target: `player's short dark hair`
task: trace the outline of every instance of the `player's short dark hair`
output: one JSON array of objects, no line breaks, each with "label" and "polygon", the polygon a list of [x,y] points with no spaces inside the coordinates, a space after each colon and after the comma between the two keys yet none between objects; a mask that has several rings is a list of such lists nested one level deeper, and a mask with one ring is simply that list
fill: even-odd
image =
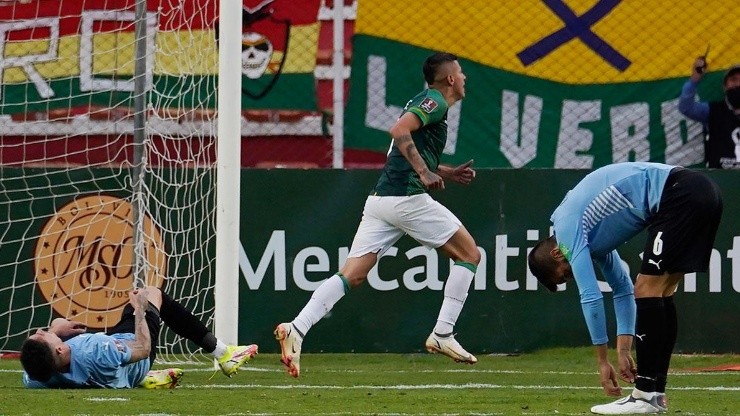
[{"label": "player's short dark hair", "polygon": [[423,67],[423,73],[425,81],[430,85],[434,83],[439,69],[443,64],[450,62],[457,61],[458,59],[456,55],[450,53],[444,52],[438,52],[428,57],[425,61]]},{"label": "player's short dark hair", "polygon": [[554,293],[557,289],[557,285],[552,279],[556,272],[557,263],[550,254],[554,241],[554,237],[550,237],[537,243],[528,255],[528,264],[531,272],[544,287]]},{"label": "player's short dark hair", "polygon": [[25,340],[21,347],[20,356],[20,360],[23,368],[31,379],[36,381],[45,382],[49,380],[55,372],[55,366],[53,352],[47,343],[29,338]]}]

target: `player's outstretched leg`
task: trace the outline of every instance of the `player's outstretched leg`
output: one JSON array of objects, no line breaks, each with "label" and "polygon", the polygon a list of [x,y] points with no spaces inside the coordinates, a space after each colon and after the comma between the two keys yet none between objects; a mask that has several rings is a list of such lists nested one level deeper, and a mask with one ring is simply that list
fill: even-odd
[{"label": "player's outstretched leg", "polygon": [[456,362],[463,363],[474,364],[478,361],[476,357],[465,350],[454,338],[454,334],[440,335],[432,332],[426,340],[425,346],[428,352],[433,353],[439,353],[447,356]]},{"label": "player's outstretched leg", "polygon": [[303,338],[291,323],[281,323],[276,328],[274,332],[275,338],[280,344],[281,352],[281,361],[287,368],[288,374],[295,378],[298,378],[300,374],[300,355]]},{"label": "player's outstretched leg", "polygon": [[219,366],[224,374],[229,377],[236,373],[240,367],[254,357],[258,352],[258,346],[254,344],[244,346],[228,346],[223,354],[218,359]]}]

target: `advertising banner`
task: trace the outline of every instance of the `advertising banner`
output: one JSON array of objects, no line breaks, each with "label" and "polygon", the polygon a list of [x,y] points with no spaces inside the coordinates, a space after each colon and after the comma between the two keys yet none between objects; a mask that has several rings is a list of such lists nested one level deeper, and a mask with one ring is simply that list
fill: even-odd
[{"label": "advertising banner", "polygon": [[[6,283],[0,291],[0,304],[6,305],[6,313],[0,314],[0,327],[17,336],[3,340],[5,349],[18,348],[27,329],[47,325],[51,316],[85,317],[95,329],[110,320],[103,307],[119,309],[132,280],[130,207],[123,196],[102,195],[91,185],[93,177],[112,174],[107,169],[76,173],[78,197],[46,198],[43,175],[27,180],[33,169],[2,169],[4,192],[14,203],[0,205],[0,218],[5,218],[0,256],[0,274]],[[473,353],[506,353],[560,346],[591,345],[574,283],[563,292],[551,293],[540,286],[525,265],[529,248],[550,233],[549,216],[563,197],[588,171],[559,169],[523,170],[479,170],[475,182],[466,187],[449,184],[445,190],[431,194],[458,216],[475,239],[482,257],[457,327],[458,340]],[[339,270],[345,262],[367,195],[379,175],[376,170],[269,170],[242,169],[239,276],[239,341],[259,343],[261,352],[278,351],[272,332],[277,323],[293,320],[321,282]],[[436,322],[451,261],[440,253],[426,248],[405,236],[381,258],[362,286],[347,293],[327,316],[315,325],[303,346],[305,352],[422,352],[424,341]],[[724,212],[707,273],[686,275],[675,296],[679,317],[678,352],[740,352],[740,337],[728,336],[728,329],[737,327],[740,292],[740,219],[732,213],[740,212],[740,178],[733,171],[708,171],[724,193]],[[150,265],[149,283],[164,287],[176,297],[187,295],[187,302],[212,306],[212,268],[198,269],[196,265],[212,262],[216,252],[199,250],[204,238],[200,229],[186,230],[193,220],[204,213],[152,212],[152,217],[165,222],[168,214],[187,232],[162,244],[159,228],[146,219],[147,261]],[[644,232],[618,250],[634,278],[639,267]],[[614,341],[614,321],[608,287],[603,285],[610,337]],[[177,245],[201,253],[186,261],[172,253]],[[90,297],[68,297],[68,286],[92,290],[77,291]],[[38,216],[24,220],[22,214],[33,208]]]},{"label": "advertising banner", "polygon": [[[32,0],[0,4],[0,78],[3,87],[0,114],[61,111],[74,113],[74,108],[131,106],[135,57],[135,2],[131,0]],[[320,0],[303,0],[303,7],[293,7],[289,0],[256,1],[244,0],[242,38],[243,108],[274,108],[316,110],[316,95],[314,75],[319,28],[318,17]],[[170,106],[215,109],[218,62],[218,0],[191,0],[180,2],[148,0],[146,50],[147,86],[159,100],[171,100]],[[156,108],[168,103],[156,102]]]},{"label": "advertising banner", "polygon": [[[475,239],[483,257],[457,325],[458,340],[472,352],[516,352],[548,347],[590,344],[575,284],[568,284],[566,292],[550,293],[528,273],[526,262],[527,251],[550,233],[549,217],[569,189],[589,172],[581,170],[495,170],[479,170],[476,180],[468,188],[449,184],[444,191],[431,193],[457,215]],[[293,320],[321,282],[339,270],[346,259],[366,198],[379,173],[371,170],[335,171],[318,170],[277,172],[252,170],[243,174],[241,241],[244,252],[241,258],[241,301],[240,338],[265,344],[265,351],[278,347],[270,334],[276,323]],[[423,350],[423,343],[436,322],[451,261],[440,253],[423,247],[408,237],[403,237],[380,261],[370,273],[364,285],[346,294],[326,317],[313,327],[303,346],[305,351],[407,352]],[[708,172],[724,191],[724,213],[707,273],[687,275],[676,296],[679,314],[678,351],[727,352],[740,350],[740,338],[726,336],[727,328],[734,327],[738,317],[737,302],[740,297],[740,223],[733,213],[740,209],[740,201],[733,190],[740,186],[736,172],[716,171]],[[645,244],[643,232],[619,250],[634,279],[641,262],[640,253]],[[610,294],[605,292],[610,340],[616,339]]]}]

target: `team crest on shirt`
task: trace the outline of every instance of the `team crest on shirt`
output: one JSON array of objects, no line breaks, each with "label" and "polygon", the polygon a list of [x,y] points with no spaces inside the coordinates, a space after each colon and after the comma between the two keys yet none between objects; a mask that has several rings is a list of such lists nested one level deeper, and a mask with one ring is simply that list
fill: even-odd
[{"label": "team crest on shirt", "polygon": [[431,98],[425,98],[421,103],[419,106],[421,109],[427,113],[430,113],[438,107],[438,105],[436,101]]},{"label": "team crest on shirt", "polygon": [[571,260],[571,251],[568,247],[561,243],[562,244],[558,244],[558,247],[565,258],[569,261]]}]

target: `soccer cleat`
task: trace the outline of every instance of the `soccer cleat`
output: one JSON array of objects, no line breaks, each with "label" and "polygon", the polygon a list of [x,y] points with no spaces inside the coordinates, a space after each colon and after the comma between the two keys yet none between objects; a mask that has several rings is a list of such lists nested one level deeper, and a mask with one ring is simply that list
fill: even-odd
[{"label": "soccer cleat", "polygon": [[144,379],[138,386],[148,389],[173,389],[179,384],[183,374],[183,370],[178,368],[168,368],[170,369],[156,370],[152,370],[148,372]]},{"label": "soccer cleat", "polygon": [[425,345],[428,352],[433,353],[440,353],[449,357],[456,362],[463,363],[474,364],[478,361],[476,357],[465,350],[454,338],[454,334],[444,337],[432,332],[427,339]]},{"label": "soccer cleat", "polygon": [[628,396],[608,404],[593,406],[590,411],[595,414],[608,415],[644,414],[655,414],[660,413],[657,402],[657,396],[654,396],[649,400],[637,398],[631,394]]},{"label": "soccer cleat", "polygon": [[656,396],[656,404],[653,404],[659,409],[659,413],[666,413],[668,410],[668,402],[667,395],[664,393],[657,393]]},{"label": "soccer cleat", "polygon": [[226,351],[218,360],[218,364],[225,376],[230,377],[237,372],[240,366],[246,363],[258,353],[258,346],[254,344],[246,346],[228,346]]},{"label": "soccer cleat", "polygon": [[300,357],[302,341],[303,341],[302,337],[291,323],[281,323],[276,328],[274,332],[275,338],[280,344],[281,352],[281,361],[287,368],[288,374],[295,378],[298,378],[300,374]]}]

